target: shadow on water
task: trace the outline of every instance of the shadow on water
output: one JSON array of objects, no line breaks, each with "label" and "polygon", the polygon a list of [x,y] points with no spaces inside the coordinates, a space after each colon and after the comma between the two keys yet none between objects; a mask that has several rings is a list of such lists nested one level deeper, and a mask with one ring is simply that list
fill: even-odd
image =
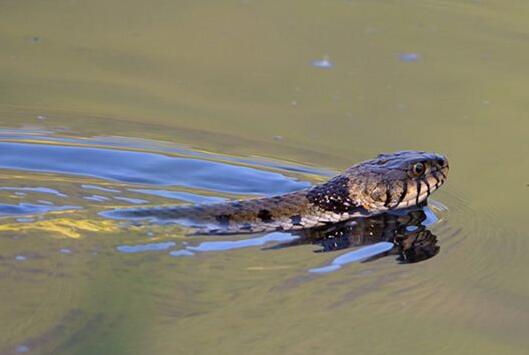
[{"label": "shadow on water", "polygon": [[[362,246],[364,247],[342,255],[334,259],[330,265],[309,270],[315,273],[323,273],[337,270],[349,263],[371,261],[387,255],[396,255],[399,263],[416,263],[430,258],[436,255],[440,248],[437,244],[437,238],[427,227],[436,222],[437,218],[429,208],[422,207],[404,211],[398,214],[385,214],[361,220],[342,223],[324,228],[306,231],[302,233],[296,244],[308,243],[321,245],[321,249],[316,252],[328,252]],[[275,246],[280,248],[292,245],[291,243]]]}]

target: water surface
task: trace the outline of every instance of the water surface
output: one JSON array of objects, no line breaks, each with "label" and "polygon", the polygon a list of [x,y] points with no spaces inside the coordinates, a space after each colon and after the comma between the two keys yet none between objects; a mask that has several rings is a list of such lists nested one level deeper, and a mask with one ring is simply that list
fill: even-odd
[{"label": "water surface", "polygon": [[[389,354],[449,354],[527,354],[529,309],[527,206],[529,190],[529,124],[527,119],[529,4],[517,1],[303,1],[283,2],[235,1],[229,2],[97,1],[5,2],[0,5],[0,273],[0,353],[77,354],[215,353],[282,354]],[[416,263],[401,264],[395,254],[342,265],[339,257],[360,248],[322,252],[310,243],[274,249],[289,236],[188,237],[184,227],[109,220],[98,215],[103,210],[128,206],[214,202],[289,192],[316,183],[360,160],[401,149],[422,149],[447,154],[451,168],[448,183],[433,196],[438,203],[430,206],[438,219],[428,227],[440,248],[435,257]],[[339,270],[321,274],[307,271],[339,263]],[[202,251],[207,247],[229,250]]]}]

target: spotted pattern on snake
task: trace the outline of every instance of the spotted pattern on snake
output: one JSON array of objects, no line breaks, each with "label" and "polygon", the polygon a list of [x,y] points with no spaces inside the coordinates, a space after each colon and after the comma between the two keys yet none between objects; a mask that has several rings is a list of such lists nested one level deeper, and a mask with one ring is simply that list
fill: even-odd
[{"label": "spotted pattern on snake", "polygon": [[401,151],[389,154],[380,154],[376,158],[359,163],[324,183],[302,190],[282,195],[222,203],[188,206],[169,206],[117,209],[101,213],[107,217],[122,219],[148,219],[161,222],[176,222],[194,228],[197,234],[233,234],[297,230],[311,228],[348,220],[353,218],[377,215],[390,211],[415,206],[421,204],[446,181],[449,167],[447,158],[439,154],[416,151]]}]

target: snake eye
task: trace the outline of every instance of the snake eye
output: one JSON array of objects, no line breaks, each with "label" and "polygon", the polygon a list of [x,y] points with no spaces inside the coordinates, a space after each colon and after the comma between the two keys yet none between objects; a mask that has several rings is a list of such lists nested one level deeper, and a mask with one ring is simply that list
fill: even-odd
[{"label": "snake eye", "polygon": [[420,176],[424,173],[426,169],[424,164],[420,162],[416,163],[412,166],[412,172],[414,176]]}]

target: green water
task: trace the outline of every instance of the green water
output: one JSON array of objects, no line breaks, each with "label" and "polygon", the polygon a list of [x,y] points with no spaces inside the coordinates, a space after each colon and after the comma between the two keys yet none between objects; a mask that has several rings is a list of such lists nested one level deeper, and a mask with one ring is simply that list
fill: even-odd
[{"label": "green water", "polygon": [[[82,207],[79,211],[54,211],[29,222],[8,218],[0,219],[0,353],[65,354],[354,354],[529,354],[529,305],[527,207],[529,192],[529,83],[529,3],[518,1],[292,1],[286,2],[96,1],[3,1],[0,6],[0,129],[45,136],[49,145],[65,144],[47,139],[52,136],[75,139],[75,144],[98,137],[125,137],[135,142],[145,139],[167,146],[220,154],[215,160],[237,159],[299,165],[333,173],[386,150],[419,149],[447,154],[451,168],[448,184],[433,196],[448,208],[444,221],[432,227],[442,247],[438,256],[421,263],[400,266],[392,257],[350,266],[322,277],[307,277],[307,269],[320,266],[334,256],[313,253],[311,245],[268,252],[253,248],[174,259],[165,252],[126,254],[116,252],[116,245],[168,240],[180,244],[188,240],[174,227],[121,226],[96,215],[102,208],[121,204],[116,201],[101,204],[86,200],[82,183],[124,189],[127,183],[105,181],[95,177],[6,169],[0,170],[0,186],[42,186],[68,194],[68,203]],[[286,176],[315,182],[323,178],[317,174],[301,174],[280,170]],[[26,198],[3,191],[0,204]],[[333,68],[317,68],[310,63],[328,57]],[[58,205],[62,198],[53,195],[45,198]],[[415,53],[408,62],[400,55]],[[151,203],[168,201],[149,197]]]}]

